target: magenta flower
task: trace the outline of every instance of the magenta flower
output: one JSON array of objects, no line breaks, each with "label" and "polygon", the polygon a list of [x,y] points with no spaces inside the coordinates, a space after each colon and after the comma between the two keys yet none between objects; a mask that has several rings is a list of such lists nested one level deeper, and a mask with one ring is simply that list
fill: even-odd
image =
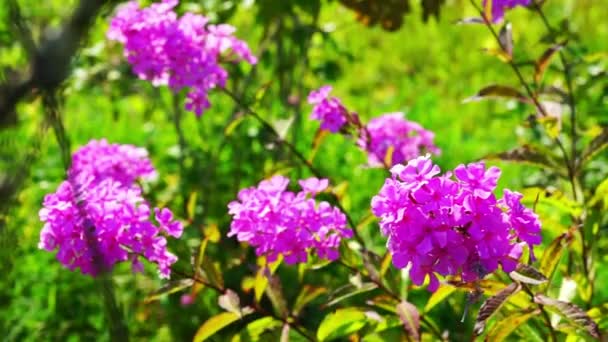
[{"label": "magenta flower", "polygon": [[109,144],[104,140],[98,142],[93,140],[74,153],[71,167],[68,171],[68,180],[62,182],[56,192],[46,196],[39,216],[44,225],[40,236],[39,248],[49,251],[58,250],[57,259],[70,270],[80,269],[82,273],[94,276],[104,271],[109,271],[117,262],[130,261],[134,272],[143,272],[143,265],[139,258],[142,257],[158,265],[161,277],[169,278],[171,265],[177,260],[176,256],[168,252],[166,248],[167,241],[162,232],[178,238],[184,230],[181,223],[173,219],[172,213],[167,209],[155,209],[158,225],[150,221],[151,210],[149,205],[142,196],[140,187],[135,184],[135,179],[153,176],[155,172],[144,149],[128,145]]},{"label": "magenta flower", "polygon": [[[492,19],[491,17],[492,22],[497,23],[502,21],[506,10],[513,8],[517,6],[529,6],[532,0],[490,0],[492,8]],[[483,0],[482,4],[485,6],[488,0]]]},{"label": "magenta flower", "polygon": [[378,194],[372,198],[372,211],[380,220],[381,233],[388,237],[387,247],[392,255],[394,267],[401,268],[411,265],[410,276],[414,284],[420,285],[429,277],[429,291],[435,291],[439,284],[437,276],[461,276],[464,281],[475,281],[494,271],[500,266],[506,273],[514,270],[522,253],[522,245],[527,244],[532,252],[533,246],[541,243],[540,222],[537,215],[520,203],[521,194],[505,190],[503,199],[497,200],[493,193],[501,170],[495,167],[486,169],[483,162],[457,166],[454,179],[451,172],[439,176],[439,167],[433,164],[428,155],[411,160],[405,165],[396,165],[391,170],[392,178],[388,178]]},{"label": "magenta flower", "polygon": [[333,87],[326,85],[315,91],[313,91],[308,95],[308,103],[314,106],[310,118],[321,121],[321,129],[329,130],[330,132],[335,133],[339,132],[342,127],[348,122],[349,112],[344,106],[338,98],[329,95]]},{"label": "magenta flower", "polygon": [[178,0],[164,0],[159,3],[155,3],[146,8],[141,9],[136,1],[131,1],[120,8],[111,22],[107,35],[108,39],[117,41],[124,44],[126,58],[139,78],[150,81],[156,86],[167,85],[176,93],[188,87],[186,109],[195,112],[198,117],[210,106],[208,95],[209,91],[217,87],[224,87],[229,74],[220,64],[222,58],[236,62],[243,60],[253,65],[258,61],[252,54],[246,43],[232,36],[235,30],[231,25],[211,25],[205,16],[188,13],[179,18],[173,9],[178,4]]},{"label": "magenta flower", "polygon": [[368,158],[370,165],[378,166],[382,165],[390,148],[392,148],[392,164],[394,165],[406,162],[411,159],[428,152],[438,155],[441,151],[434,143],[434,133],[425,129],[417,123],[403,119],[403,113],[388,113],[372,119],[367,125],[362,135],[359,140],[359,146],[368,152]]},{"label": "magenta flower", "polygon": [[338,249],[341,239],[352,237],[352,231],[347,227],[345,215],[338,209],[323,201],[317,202],[314,197],[317,192],[322,191],[327,187],[327,180],[313,178],[306,180],[300,181],[303,191],[295,193],[286,190],[290,180],[281,176],[275,176],[270,179],[260,182],[258,186],[242,189],[238,195],[238,200],[232,202],[228,205],[229,213],[233,218],[228,236],[236,236],[239,241],[246,242],[254,247],[258,256],[265,255],[269,261],[275,261],[279,255],[283,255],[288,265],[307,261],[308,253],[314,250],[320,258],[334,260],[338,258]]}]

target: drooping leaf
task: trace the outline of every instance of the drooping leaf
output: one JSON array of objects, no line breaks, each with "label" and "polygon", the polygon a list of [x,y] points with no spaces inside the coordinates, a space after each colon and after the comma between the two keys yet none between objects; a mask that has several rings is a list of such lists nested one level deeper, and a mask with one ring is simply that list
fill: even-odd
[{"label": "drooping leaf", "polygon": [[535,302],[543,305],[553,310],[576,325],[586,330],[593,338],[599,339],[599,329],[597,325],[589,316],[586,312],[574,304],[572,303],[562,301],[548,297],[542,294],[537,294],[534,298]]},{"label": "drooping leaf", "polygon": [[522,145],[522,146],[503,152],[491,154],[484,157],[482,159],[490,160],[495,159],[510,162],[531,164],[532,165],[555,170],[561,173],[564,173],[563,168],[555,159],[550,151],[542,150],[539,148],[532,145]]},{"label": "drooping leaf", "polygon": [[380,295],[366,301],[366,304],[371,306],[375,306],[377,307],[393,313],[396,313],[396,307],[398,303],[396,299],[388,295]]},{"label": "drooping leaf", "polygon": [[239,320],[240,316],[238,314],[231,312],[224,312],[212,317],[206,321],[200,326],[195,335],[192,342],[201,342],[207,339],[212,336],[219,331],[235,321]]},{"label": "drooping leaf", "polygon": [[227,289],[225,293],[218,298],[218,305],[226,311],[235,313],[239,315],[241,314],[240,300],[238,294],[231,290],[232,289]]},{"label": "drooping leaf", "polygon": [[309,285],[305,285],[300,292],[293,306],[292,312],[295,317],[301,312],[302,308],[315,299],[321,295],[327,292],[327,289],[323,287],[314,287]]},{"label": "drooping leaf", "polygon": [[371,291],[377,288],[378,286],[374,283],[369,282],[363,284],[358,288],[356,288],[352,291],[348,291],[348,292],[330,300],[326,305],[331,306],[336,304],[348,298],[364,293]]},{"label": "drooping leaf", "polygon": [[423,312],[426,313],[430,311],[435,306],[443,301],[454,292],[456,291],[456,287],[447,285],[441,285],[431,296],[428,301],[424,308]]},{"label": "drooping leaf", "polygon": [[404,326],[404,328],[408,333],[412,340],[416,341],[420,341],[420,314],[417,309],[414,305],[406,301],[403,301],[396,306],[396,311],[400,319]]},{"label": "drooping leaf", "polygon": [[512,27],[511,23],[507,22],[501,29],[499,33],[499,40],[502,47],[504,52],[506,52],[510,59],[512,59],[513,55],[513,45],[514,47],[512,32]]},{"label": "drooping leaf", "polygon": [[534,78],[536,83],[540,83],[547,68],[551,60],[555,53],[562,49],[564,45],[562,44],[555,44],[546,50],[535,64],[535,71]]},{"label": "drooping leaf", "polygon": [[503,341],[513,332],[520,326],[524,323],[531,318],[540,314],[540,310],[535,310],[530,312],[525,312],[509,315],[502,319],[497,323],[492,328],[488,333],[486,339],[488,341],[499,342]]},{"label": "drooping leaf", "polygon": [[397,30],[402,26],[404,16],[411,11],[410,7],[409,0],[340,0],[341,3],[355,12],[358,21],[367,26],[373,26],[377,24],[381,24],[382,28],[388,31],[393,31]]},{"label": "drooping leaf", "polygon": [[552,279],[554,273],[556,268],[560,261],[565,247],[569,245],[573,241],[572,236],[569,231],[560,235],[550,243],[550,244],[545,250],[540,260],[539,271],[543,274],[549,279]]},{"label": "drooping leaf", "polygon": [[534,285],[539,285],[547,282],[547,277],[538,270],[532,266],[525,264],[520,263],[515,271],[509,273],[510,277],[515,280],[524,283]]},{"label": "drooping leaf", "polygon": [[583,152],[579,164],[579,169],[586,163],[592,159],[602,151],[608,147],[608,127],[604,127],[599,135],[598,135],[591,141],[587,147]]},{"label": "drooping leaf", "polygon": [[149,303],[153,301],[157,300],[163,296],[178,292],[184,289],[191,287],[194,283],[194,279],[182,279],[178,280],[170,281],[157,290],[154,291],[150,294],[144,299],[144,303]]},{"label": "drooping leaf", "polygon": [[288,317],[288,312],[287,303],[283,293],[282,284],[281,286],[280,278],[276,276],[270,276],[268,280],[268,285],[265,292],[267,296],[270,300],[274,308],[278,315],[282,317]]},{"label": "drooping leaf", "polygon": [[266,316],[250,322],[240,334],[241,338],[239,339],[242,341],[259,341],[262,336],[265,332],[274,330],[281,326],[284,323],[270,316]]},{"label": "drooping leaf", "polygon": [[474,333],[478,336],[482,334],[484,329],[487,321],[500,307],[509,297],[520,290],[521,286],[517,283],[513,283],[508,286],[493,296],[488,298],[482,305],[479,311],[478,316],[475,323],[474,329]]},{"label": "drooping leaf", "polygon": [[364,312],[355,308],[348,308],[344,309],[339,309],[334,312],[327,315],[321,323],[317,331],[317,338],[321,341],[326,341],[347,336],[356,332],[363,328],[366,324],[367,318]]},{"label": "drooping leaf", "polygon": [[462,102],[468,102],[477,101],[490,98],[505,98],[514,99],[525,103],[529,103],[530,101],[524,94],[513,88],[509,86],[499,85],[490,85],[481,89],[477,94],[466,99]]}]

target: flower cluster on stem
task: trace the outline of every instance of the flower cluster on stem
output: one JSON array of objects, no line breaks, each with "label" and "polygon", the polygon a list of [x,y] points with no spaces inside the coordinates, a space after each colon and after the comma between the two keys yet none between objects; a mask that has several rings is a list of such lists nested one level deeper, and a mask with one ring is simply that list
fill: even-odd
[{"label": "flower cluster on stem", "polygon": [[467,282],[475,281],[496,270],[500,265],[505,272],[514,271],[521,256],[525,245],[529,247],[531,258],[534,258],[533,246],[541,243],[540,222],[536,214],[521,204],[522,194],[505,189],[503,199],[497,199],[494,193],[500,173],[497,167],[486,168],[482,162],[458,166],[452,171],[440,176],[440,169],[426,155],[409,161],[406,165],[398,164],[391,169],[392,177],[388,178],[378,194],[372,200],[372,211],[380,220],[381,233],[388,237],[387,248],[392,253],[394,267],[401,268],[411,265],[409,273],[414,284],[421,285],[429,278],[429,291],[435,291],[439,284],[437,274],[444,276],[458,276]]},{"label": "flower cluster on stem", "polygon": [[132,1],[121,7],[111,22],[107,35],[108,39],[124,43],[124,54],[136,74],[142,79],[150,81],[156,86],[167,85],[176,93],[188,87],[186,109],[195,112],[198,117],[211,106],[208,97],[209,91],[217,87],[224,87],[229,74],[220,64],[223,59],[237,62],[242,60],[254,65],[258,60],[251,52],[246,43],[234,37],[235,28],[227,24],[211,25],[206,17],[188,12],[180,17],[173,10],[178,4],[179,0],[164,0],[159,3],[155,3],[146,8],[141,8],[136,1]]},{"label": "flower cluster on stem", "polygon": [[173,218],[172,212],[166,208],[153,208],[156,224],[151,221],[152,210],[143,197],[141,188],[136,184],[135,180],[155,178],[156,173],[144,149],[129,145],[109,144],[106,140],[97,141],[93,140],[74,153],[67,180],[61,183],[56,192],[46,195],[39,216],[44,225],[40,235],[39,248],[51,251],[58,249],[57,258],[64,266],[71,270],[80,269],[82,273],[94,276],[104,271],[109,271],[117,262],[130,261],[134,272],[143,272],[143,265],[138,258],[142,257],[157,264],[161,277],[169,278],[171,265],[177,261],[177,257],[167,251],[167,241],[164,234],[179,238],[183,230],[182,224]]},{"label": "flower cluster on stem", "polygon": [[228,236],[236,236],[239,241],[246,242],[254,247],[257,255],[265,255],[270,263],[282,255],[288,265],[307,261],[309,252],[315,251],[320,258],[334,260],[339,257],[338,249],[340,242],[343,238],[350,238],[353,234],[352,230],[347,227],[346,216],[337,208],[324,201],[316,201],[314,196],[328,188],[328,181],[324,179],[311,178],[298,181],[302,191],[295,193],[287,190],[290,181],[282,176],[275,176],[270,179],[260,182],[257,187],[243,188],[238,195],[238,200],[229,203],[229,213],[233,218]]}]

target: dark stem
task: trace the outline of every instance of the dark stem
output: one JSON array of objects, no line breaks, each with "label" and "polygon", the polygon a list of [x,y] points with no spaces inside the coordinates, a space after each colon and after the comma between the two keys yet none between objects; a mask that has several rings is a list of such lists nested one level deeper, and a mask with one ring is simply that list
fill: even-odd
[{"label": "dark stem", "polygon": [[[544,321],[548,328],[550,332],[551,337],[554,342],[558,341],[556,333],[551,323],[551,321],[550,317],[542,304],[538,303],[537,304],[537,305],[541,312]],[[520,283],[525,292],[529,295],[532,301],[533,303],[534,301],[534,295],[533,293],[528,286],[524,283]]]},{"label": "dark stem", "polygon": [[[276,319],[288,325],[295,330],[301,335],[310,341],[316,341],[316,339],[308,334],[305,330],[301,327],[294,323],[296,318],[292,316],[284,317],[275,314],[272,310],[268,311],[257,305],[254,303],[250,306],[255,309],[255,311],[264,316],[271,316]],[[182,277],[192,280],[207,287],[212,289],[219,294],[222,295],[227,291],[213,284],[206,281],[195,275],[187,274],[178,270],[172,268],[172,272],[181,276]],[[289,322],[291,318],[294,322]]]},{"label": "dark stem", "polygon": [[[248,114],[255,118],[260,123],[270,132],[274,135],[278,143],[288,148],[288,149],[316,178],[327,178],[332,183],[330,178],[322,174],[292,143],[282,138],[273,126],[256,112],[252,110],[249,106],[243,103],[234,93],[224,87],[222,91],[226,94]],[[352,218],[344,208],[335,194],[331,194],[335,202],[335,204],[345,215],[349,224],[352,228],[354,236],[357,241],[366,252],[367,250],[363,238],[358,234],[354,220]]]},{"label": "dark stem", "polygon": [[[508,63],[514,72],[530,98],[542,117],[547,117],[548,115],[545,109],[538,99],[537,94],[533,91],[521,72],[517,64],[511,59],[509,59]],[[565,165],[567,169],[570,183],[574,198],[576,199],[575,166],[574,160],[576,155],[573,155],[571,160],[561,140],[557,136],[554,141],[562,153]],[[503,44],[498,34],[486,16],[483,10],[474,0],[470,0],[470,1],[480,14],[487,28],[491,32],[502,51],[508,54],[508,50]]]}]

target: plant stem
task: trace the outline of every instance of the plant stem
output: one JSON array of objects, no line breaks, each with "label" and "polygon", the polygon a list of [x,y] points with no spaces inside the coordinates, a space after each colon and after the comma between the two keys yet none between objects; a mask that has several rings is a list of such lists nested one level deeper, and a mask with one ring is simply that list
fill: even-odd
[{"label": "plant stem", "polygon": [[[292,143],[282,138],[273,126],[247,105],[242,102],[234,93],[223,87],[223,92],[228,95],[231,99],[250,115],[256,119],[260,123],[270,132],[274,135],[278,143],[288,148],[291,153],[305,166],[306,166],[315,177],[320,178],[326,178],[331,181],[329,177],[323,175]],[[331,194],[335,202],[335,204],[345,215],[349,224],[352,228],[354,236],[357,241],[365,251],[368,251],[365,245],[363,238],[358,234],[354,220],[352,218],[344,208],[335,194]]]},{"label": "plant stem", "polygon": [[[551,323],[550,317],[549,316],[543,305],[539,303],[537,303],[537,305],[540,310],[544,320],[550,332],[551,337],[554,342],[558,341],[556,333]],[[528,286],[524,283],[520,283],[525,292],[529,295],[532,301],[533,303],[534,301],[534,295],[533,293]]]},{"label": "plant stem", "polygon": [[[523,87],[542,117],[547,117],[548,115],[539,100],[537,94],[533,91],[528,83],[523,76],[523,75],[517,64],[510,58],[508,63],[518,78],[520,83]],[[558,137],[554,137],[554,141],[562,153],[565,165],[566,166],[573,196],[576,200],[575,167],[575,155],[573,155],[571,160],[562,142]],[[474,0],[470,0],[470,1],[480,14],[483,20],[485,25],[494,37],[503,52],[508,54],[508,50],[503,44],[498,34],[486,16],[483,10]]]},{"label": "plant stem", "polygon": [[[254,303],[251,307],[255,309],[255,311],[264,316],[271,316],[275,319],[279,320],[284,323],[288,325],[295,330],[301,335],[310,341],[316,341],[316,339],[298,325],[293,322],[288,322],[290,318],[295,321],[295,317],[291,316],[285,317],[280,316],[275,314],[271,309],[270,313]],[[193,274],[191,275],[172,268],[172,272],[181,276],[185,278],[190,279],[203,285],[207,287],[212,289],[219,294],[222,295],[226,292],[226,290],[204,280]]]}]

